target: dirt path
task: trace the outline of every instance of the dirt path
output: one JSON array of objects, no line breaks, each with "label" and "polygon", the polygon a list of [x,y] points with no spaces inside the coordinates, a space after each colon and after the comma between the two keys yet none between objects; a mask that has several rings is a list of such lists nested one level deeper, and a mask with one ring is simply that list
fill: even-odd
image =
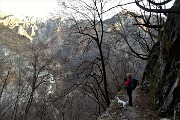
[{"label": "dirt path", "polygon": [[[107,110],[107,113],[102,116],[100,120],[158,120],[160,119],[157,114],[157,113],[152,110],[149,100],[148,94],[147,94],[143,92],[138,88],[135,88],[137,89],[133,91],[133,106],[127,106],[125,109],[117,104],[117,100],[112,101],[110,106]],[[125,98],[127,101],[127,96],[125,91],[124,93],[124,100]],[[121,98],[122,100],[123,98],[123,97]]]},{"label": "dirt path", "polygon": [[147,94],[143,92],[138,88],[134,91],[133,92],[133,106],[128,106],[127,109],[123,110],[122,113],[122,115],[123,113],[125,117],[126,115],[126,119],[131,120],[159,120],[157,113],[154,112],[150,104],[149,105],[150,101],[148,94]]}]

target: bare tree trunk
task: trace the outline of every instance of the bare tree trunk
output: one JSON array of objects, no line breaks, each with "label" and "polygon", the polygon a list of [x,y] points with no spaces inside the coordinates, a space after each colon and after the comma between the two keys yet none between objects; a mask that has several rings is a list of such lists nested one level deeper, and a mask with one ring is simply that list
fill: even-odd
[{"label": "bare tree trunk", "polygon": [[107,82],[106,71],[104,57],[102,51],[101,45],[98,46],[100,54],[101,62],[103,73],[103,78],[104,86],[105,98],[107,106],[111,105],[110,104],[110,100],[109,98],[108,87]]}]

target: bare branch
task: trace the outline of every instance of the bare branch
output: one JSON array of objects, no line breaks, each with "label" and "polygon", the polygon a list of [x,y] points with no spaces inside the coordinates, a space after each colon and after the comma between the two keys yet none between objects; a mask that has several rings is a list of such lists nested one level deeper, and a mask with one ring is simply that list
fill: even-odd
[{"label": "bare branch", "polygon": [[147,8],[141,5],[140,4],[139,2],[143,0],[135,0],[136,5],[143,10],[149,12],[162,13],[173,13],[180,14],[180,10],[171,8],[169,9],[153,9]]},{"label": "bare branch", "polygon": [[137,23],[132,25],[142,25],[149,28],[161,28],[163,26],[161,25],[155,25],[143,24]]},{"label": "bare branch", "polygon": [[164,5],[172,1],[173,0],[168,0],[158,3],[156,2],[151,0],[147,0],[148,2],[152,4],[157,6],[162,5]]}]

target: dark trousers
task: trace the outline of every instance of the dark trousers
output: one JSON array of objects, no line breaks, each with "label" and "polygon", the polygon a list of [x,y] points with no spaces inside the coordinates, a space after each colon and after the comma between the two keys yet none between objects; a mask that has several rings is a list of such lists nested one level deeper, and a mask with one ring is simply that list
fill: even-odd
[{"label": "dark trousers", "polygon": [[128,88],[127,87],[127,92],[129,99],[129,105],[132,106],[132,89]]}]

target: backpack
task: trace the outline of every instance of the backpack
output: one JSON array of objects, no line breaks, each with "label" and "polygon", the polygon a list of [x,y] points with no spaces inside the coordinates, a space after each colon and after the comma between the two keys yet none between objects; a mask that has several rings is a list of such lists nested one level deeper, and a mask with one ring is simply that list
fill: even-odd
[{"label": "backpack", "polygon": [[131,90],[135,90],[135,88],[136,88],[138,83],[137,79],[133,77],[131,80],[130,86],[129,86]]}]

